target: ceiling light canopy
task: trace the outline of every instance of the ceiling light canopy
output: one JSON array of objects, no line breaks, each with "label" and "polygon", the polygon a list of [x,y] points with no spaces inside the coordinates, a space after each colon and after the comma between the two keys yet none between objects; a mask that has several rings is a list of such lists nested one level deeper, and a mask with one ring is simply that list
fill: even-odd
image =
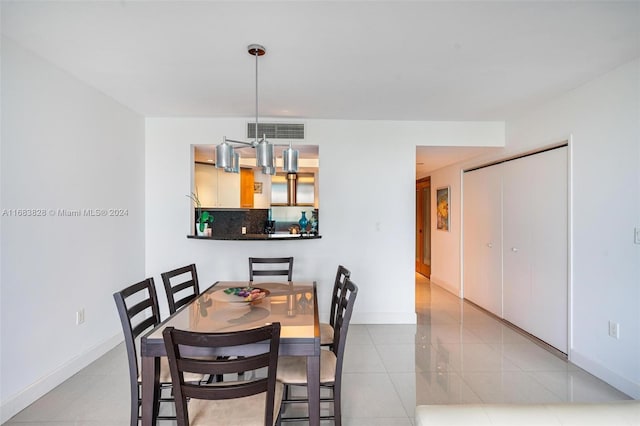
[{"label": "ceiling light canopy", "polygon": [[[255,108],[256,112],[255,127],[255,139],[249,142],[234,140],[223,137],[223,143],[216,146],[216,161],[215,166],[222,169],[226,172],[239,173],[239,168],[240,158],[238,152],[234,149],[241,145],[250,146],[256,150],[256,166],[261,167],[264,174],[273,175],[276,173],[274,146],[266,140],[266,135],[263,134],[262,138],[258,140],[258,124],[259,120],[258,109],[258,58],[266,53],[265,47],[257,44],[252,44],[248,46],[248,53],[255,57]],[[293,149],[290,142],[289,148],[283,151],[283,171],[290,173],[296,173],[298,170],[298,151]]]}]

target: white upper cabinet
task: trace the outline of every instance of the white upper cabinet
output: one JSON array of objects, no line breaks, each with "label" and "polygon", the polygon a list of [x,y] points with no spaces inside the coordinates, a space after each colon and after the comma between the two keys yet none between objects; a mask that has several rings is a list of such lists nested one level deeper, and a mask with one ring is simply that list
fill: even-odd
[{"label": "white upper cabinet", "polygon": [[211,165],[199,163],[195,163],[194,172],[194,181],[202,207],[219,208],[240,208],[240,175],[236,173],[228,173]]}]

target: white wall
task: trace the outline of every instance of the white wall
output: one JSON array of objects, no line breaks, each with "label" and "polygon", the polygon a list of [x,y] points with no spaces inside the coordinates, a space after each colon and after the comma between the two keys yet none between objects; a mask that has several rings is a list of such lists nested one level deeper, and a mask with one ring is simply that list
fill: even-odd
[{"label": "white wall", "polygon": [[[367,121],[307,120],[306,143],[319,145],[320,167],[319,179],[321,240],[300,241],[211,241],[186,239],[189,229],[190,205],[186,196],[190,187],[190,144],[218,143],[224,136],[242,138],[247,119],[147,118],[146,123],[146,274],[158,277],[161,272],[195,261],[203,287],[218,280],[248,279],[248,256],[295,255],[294,274],[295,279],[317,280],[321,318],[326,320],[331,289],[337,265],[342,264],[351,269],[353,280],[361,288],[352,321],[363,323],[415,323],[414,287],[415,229],[415,154],[417,145],[485,146],[503,146],[504,128],[502,123],[403,122]],[[164,291],[158,291],[165,316]]]},{"label": "white wall", "polygon": [[[431,264],[431,281],[458,296],[462,297],[461,288],[461,229],[462,225],[461,218],[461,173],[459,167],[448,167],[434,172],[431,176]],[[450,196],[449,214],[450,218],[450,227],[448,232],[437,229],[436,223],[437,219],[435,210],[437,206],[436,197],[437,188],[449,186]]]},{"label": "white wall", "polygon": [[[1,193],[1,250],[1,413],[4,421],[95,359],[123,339],[112,293],[144,277],[144,119],[76,79],[4,38],[2,42]],[[107,209],[112,208],[128,209],[124,217],[59,217],[57,209]],[[18,217],[10,215],[13,209],[45,209],[43,217]],[[75,326],[75,312],[81,308],[85,308],[85,324]]]},{"label": "white wall", "polygon": [[[640,398],[640,245],[635,245],[633,238],[634,227],[640,226],[640,61],[636,60],[518,118],[507,122],[506,148],[500,153],[449,167],[433,174],[434,187],[460,173],[461,168],[484,163],[491,160],[570,139],[570,169],[571,201],[570,242],[573,248],[570,317],[571,337],[569,355],[571,361],[635,398]],[[460,258],[450,241],[437,239],[434,230],[433,251],[451,250],[451,256]],[[434,258],[432,269],[438,272],[459,260]],[[608,336],[608,320],[620,323],[620,340]],[[450,211],[454,221],[460,214],[460,207],[452,205]],[[449,263],[438,266],[438,261]],[[451,287],[459,288],[459,282]]]},{"label": "white wall", "polygon": [[[640,61],[636,60],[516,120],[507,122],[507,146],[514,150],[572,135],[572,196],[573,258],[572,309],[573,337],[570,343],[570,356],[572,361],[634,397],[640,399],[640,245],[634,245],[633,238],[634,226],[640,226]],[[608,336],[608,320],[620,323],[620,340]]]}]

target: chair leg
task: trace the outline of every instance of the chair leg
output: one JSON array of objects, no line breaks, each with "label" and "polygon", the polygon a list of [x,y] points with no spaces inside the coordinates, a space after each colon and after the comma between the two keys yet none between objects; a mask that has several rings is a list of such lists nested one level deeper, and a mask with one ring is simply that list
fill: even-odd
[{"label": "chair leg", "polygon": [[141,400],[137,400],[137,401],[132,398],[131,404],[130,421],[130,426],[138,426],[138,422],[141,418],[140,411],[141,403],[140,405]]},{"label": "chair leg", "polygon": [[341,426],[341,395],[340,386],[333,386],[332,389],[333,396],[334,416],[334,422],[335,426]]}]

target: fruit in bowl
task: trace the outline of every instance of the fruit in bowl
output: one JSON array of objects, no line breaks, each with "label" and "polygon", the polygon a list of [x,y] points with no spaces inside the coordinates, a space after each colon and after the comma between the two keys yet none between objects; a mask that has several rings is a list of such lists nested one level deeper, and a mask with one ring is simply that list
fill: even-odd
[{"label": "fruit in bowl", "polygon": [[251,287],[235,287],[223,290],[225,294],[237,296],[243,298],[243,301],[250,302],[264,298],[268,293],[267,291],[259,288]]}]

